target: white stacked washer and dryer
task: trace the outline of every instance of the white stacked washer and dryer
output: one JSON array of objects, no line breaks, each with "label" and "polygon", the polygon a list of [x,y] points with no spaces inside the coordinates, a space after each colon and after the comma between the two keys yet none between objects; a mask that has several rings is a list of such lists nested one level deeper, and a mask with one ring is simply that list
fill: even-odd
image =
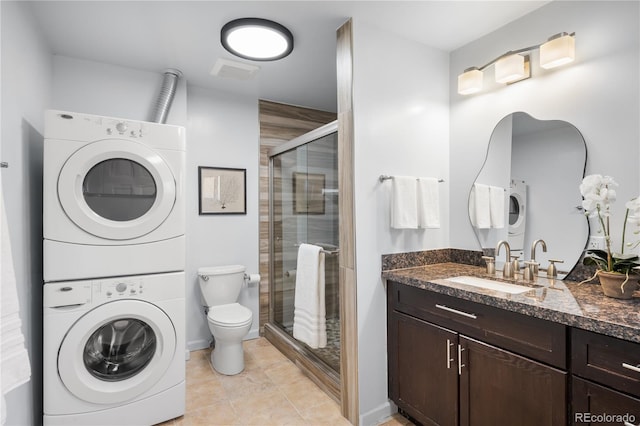
[{"label": "white stacked washer and dryer", "polygon": [[44,277],[43,304],[43,421],[45,425],[105,425],[154,424],[185,414],[185,236],[184,187],[185,133],[183,127],[52,110],[45,113],[43,192]]}]

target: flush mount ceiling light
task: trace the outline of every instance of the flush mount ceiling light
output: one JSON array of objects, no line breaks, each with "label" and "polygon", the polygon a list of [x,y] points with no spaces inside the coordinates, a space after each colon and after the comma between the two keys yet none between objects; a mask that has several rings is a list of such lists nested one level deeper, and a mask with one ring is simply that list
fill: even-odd
[{"label": "flush mount ceiling light", "polygon": [[540,66],[546,70],[572,62],[575,58],[575,34],[561,33],[551,37],[544,43],[508,52],[491,61],[482,67],[470,67],[458,76],[458,94],[467,95],[481,91],[483,86],[483,70],[495,64],[495,82],[510,84],[530,77],[529,55],[519,55],[522,53],[540,49]]},{"label": "flush mount ceiling light", "polygon": [[231,53],[242,58],[257,61],[270,61],[280,59],[289,55],[293,49],[293,37],[290,31],[280,24],[269,20],[258,18],[243,18],[231,21],[224,25],[221,30],[221,42],[224,48]]}]

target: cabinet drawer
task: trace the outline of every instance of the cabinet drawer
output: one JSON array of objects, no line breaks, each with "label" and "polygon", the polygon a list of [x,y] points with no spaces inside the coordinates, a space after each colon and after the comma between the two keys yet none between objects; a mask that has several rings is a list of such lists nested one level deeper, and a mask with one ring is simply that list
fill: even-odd
[{"label": "cabinet drawer", "polygon": [[389,281],[388,286],[389,307],[407,314],[456,331],[469,336],[511,351],[563,369],[566,368],[567,351],[566,346],[566,327],[563,325],[453,297],[410,286]]},{"label": "cabinet drawer", "polygon": [[604,335],[573,328],[572,333],[572,370],[573,374],[607,385],[617,390],[639,397],[640,393],[640,344],[626,341]]},{"label": "cabinet drawer", "polygon": [[[640,400],[599,385],[589,381],[584,380],[574,376],[572,379],[572,392],[573,396],[572,407],[573,411],[572,416],[572,424],[576,426],[588,424],[592,425],[611,424],[615,424],[636,425],[640,418]],[[607,415],[613,418],[601,418]],[[616,419],[618,415],[622,419]],[[587,419],[589,415],[592,419]]]}]

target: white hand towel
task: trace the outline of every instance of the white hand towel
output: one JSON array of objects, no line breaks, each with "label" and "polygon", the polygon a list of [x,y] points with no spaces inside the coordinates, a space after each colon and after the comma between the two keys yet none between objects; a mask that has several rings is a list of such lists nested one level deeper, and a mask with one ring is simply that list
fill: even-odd
[{"label": "white hand towel", "polygon": [[422,177],[417,179],[417,193],[418,215],[418,223],[420,228],[440,228],[440,214],[439,191],[439,183],[437,178],[426,178]]},{"label": "white hand towel", "polygon": [[504,228],[505,224],[505,196],[506,192],[504,188],[495,186],[490,186],[489,190],[490,198],[490,210],[491,228]]},{"label": "white hand towel", "polygon": [[30,380],[31,372],[28,353],[24,345],[24,337],[21,330],[21,324],[19,312],[19,302],[17,294],[15,273],[13,267],[13,259],[4,204],[0,198],[1,209],[0,238],[1,249],[0,280],[0,319],[2,340],[0,344],[0,363],[1,393],[3,397],[12,390]]},{"label": "white hand towel", "polygon": [[296,284],[294,302],[294,314],[293,337],[313,348],[323,348],[327,345],[326,324],[325,289],[325,260],[321,247],[309,244],[301,244],[298,251],[296,274]]},{"label": "white hand towel", "polygon": [[475,183],[473,187],[473,195],[474,207],[472,212],[475,219],[475,226],[480,229],[487,229],[491,227],[490,206],[490,195],[489,186],[484,184]]},{"label": "white hand towel", "polygon": [[417,186],[417,181],[415,177],[398,176],[394,176],[392,180],[392,192],[391,215],[391,227],[397,229],[418,229],[418,224]]}]

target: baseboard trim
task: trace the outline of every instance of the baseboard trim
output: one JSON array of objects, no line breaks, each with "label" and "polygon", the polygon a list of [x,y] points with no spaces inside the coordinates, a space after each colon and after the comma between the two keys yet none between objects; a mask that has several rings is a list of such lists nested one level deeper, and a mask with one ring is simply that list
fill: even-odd
[{"label": "baseboard trim", "polygon": [[388,401],[383,404],[365,413],[360,413],[360,425],[376,425],[381,423],[386,420],[396,412],[397,412],[397,407],[392,406],[392,402]]},{"label": "baseboard trim", "polygon": [[212,340],[200,339],[196,340],[187,342],[187,350],[191,352],[191,351],[195,351],[209,348]]},{"label": "baseboard trim", "polygon": [[251,330],[250,330],[248,334],[245,336],[243,340],[250,340],[255,339],[260,337],[258,328],[256,328]]}]

